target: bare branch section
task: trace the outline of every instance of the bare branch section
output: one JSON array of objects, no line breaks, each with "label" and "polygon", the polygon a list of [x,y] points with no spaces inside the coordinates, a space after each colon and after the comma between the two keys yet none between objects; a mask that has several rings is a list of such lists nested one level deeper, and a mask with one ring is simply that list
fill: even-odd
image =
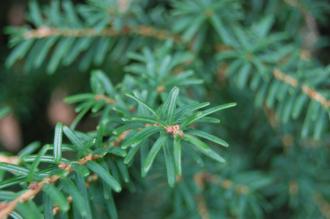
[{"label": "bare branch section", "polygon": [[19,158],[16,156],[12,156],[0,155],[0,162],[6,163],[13,164],[17,165],[19,162]]}]

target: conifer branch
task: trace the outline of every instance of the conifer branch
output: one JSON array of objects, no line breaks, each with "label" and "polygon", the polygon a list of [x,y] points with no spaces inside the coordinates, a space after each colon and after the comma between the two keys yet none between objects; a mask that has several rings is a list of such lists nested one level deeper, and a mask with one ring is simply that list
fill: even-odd
[{"label": "conifer branch", "polygon": [[3,219],[7,218],[9,214],[13,211],[19,203],[22,203],[28,201],[32,199],[41,191],[44,186],[48,184],[52,184],[58,181],[61,177],[57,175],[53,175],[55,176],[46,177],[41,181],[37,183],[31,183],[28,189],[23,193],[13,200],[9,202],[4,202],[0,203],[0,218]]},{"label": "conifer branch", "polygon": [[[42,215],[91,218],[101,216],[118,219],[117,204],[121,199],[114,198],[113,193],[121,191],[122,186],[129,184],[139,189],[140,185],[130,179],[136,176],[136,170],[141,172],[141,177],[145,177],[163,165],[169,186],[179,185],[169,194],[175,198],[171,209],[164,209],[162,216],[171,210],[172,216],[182,217],[192,210],[203,219],[208,219],[215,215],[244,218],[261,218],[276,215],[275,210],[285,210],[284,216],[289,217],[309,216],[330,218],[329,204],[325,193],[329,179],[321,175],[328,167],[328,152],[322,146],[327,143],[329,125],[328,116],[330,105],[328,86],[329,69],[319,65],[313,54],[316,48],[314,43],[318,36],[318,26],[327,7],[324,0],[312,3],[287,0],[278,4],[265,4],[271,13],[259,16],[250,13],[260,11],[254,3],[248,9],[239,1],[196,0],[192,5],[190,0],[172,1],[165,5],[147,1],[143,4],[129,0],[119,0],[113,4],[100,0],[95,0],[77,4],[71,1],[53,1],[48,5],[43,5],[31,0],[29,6],[28,27],[8,28],[10,43],[14,48],[6,63],[9,68],[16,63],[19,69],[22,63],[25,72],[44,67],[49,74],[55,73],[62,66],[70,66],[84,72],[93,67],[101,68],[105,71],[115,63],[115,80],[110,80],[102,70],[94,70],[91,75],[91,91],[66,98],[66,102],[76,105],[77,116],[69,127],[60,122],[55,125],[53,142],[40,148],[39,142],[30,145],[16,156],[0,156],[1,186],[0,218],[14,217],[37,218]],[[237,145],[241,144],[245,154],[236,153],[225,167],[217,167],[206,161],[202,171],[188,165],[205,157],[224,163],[221,152],[213,149],[214,144],[228,147],[227,138],[238,138],[245,141],[236,141]],[[237,104],[222,104],[223,100],[236,98],[244,103],[239,105],[239,113],[244,116],[234,118],[234,124],[227,130],[212,129],[220,121],[216,113]],[[215,90],[213,68],[220,66],[217,73],[218,81],[234,81],[244,94],[225,86]],[[78,131],[74,128],[90,114],[98,121],[97,129],[86,127],[87,131]],[[294,14],[302,26],[291,27],[284,14],[276,11],[286,11]],[[180,183],[184,167],[186,173],[197,173],[185,183]],[[254,107],[262,107],[267,118],[255,116]],[[254,106],[244,99],[250,95],[254,100]],[[224,125],[232,118],[230,114],[225,114]],[[298,39],[295,35],[300,28],[304,34]],[[246,150],[245,144],[256,145]],[[301,137],[296,134],[297,129],[301,130]],[[242,158],[243,162],[236,162],[235,158]],[[152,180],[150,186],[159,182]],[[264,206],[264,199],[270,202]],[[220,138],[215,133],[223,133]],[[247,16],[252,19],[243,20]]]},{"label": "conifer branch", "polygon": [[[98,31],[93,28],[62,29],[58,28],[47,27],[43,27],[25,32],[24,37],[26,39],[38,39],[55,36],[70,37],[117,37],[131,34],[135,34],[139,35],[143,37],[149,37],[154,38],[160,40],[172,40],[177,43],[182,43],[183,41],[180,36],[172,33],[166,30],[160,29],[151,26],[142,25],[135,27],[126,27],[121,30],[117,31],[111,27]],[[301,85],[301,90],[311,99],[319,103],[327,109],[330,107],[330,100],[325,97],[315,89],[310,87],[306,85]],[[298,86],[298,80],[284,72],[276,68],[272,73],[275,79],[287,84],[296,89]],[[231,50],[231,47],[223,44],[216,44],[216,50],[225,51]]]},{"label": "conifer branch", "polygon": [[[304,84],[300,85],[299,84],[298,80],[292,76],[276,68],[272,71],[272,75],[274,79],[286,84],[290,86],[295,89],[301,89],[302,92],[307,95],[310,99],[319,103],[326,109],[330,108],[330,99],[327,98],[318,91],[315,89],[309,86]],[[225,72],[226,71],[219,67],[218,72],[218,77],[221,82],[225,76]]]},{"label": "conifer branch", "polygon": [[[5,218],[7,218],[9,214],[13,211],[19,203],[22,203],[30,200],[34,198],[42,189],[45,185],[50,184],[54,184],[62,178],[74,171],[70,164],[62,162],[57,166],[61,169],[67,173],[68,174],[58,175],[52,175],[45,178],[39,182],[35,182],[30,184],[27,190],[13,200],[9,202],[4,202],[0,203],[0,219]],[[88,161],[91,161],[96,160],[102,158],[108,154],[109,153],[106,153],[102,154],[89,154],[83,157],[76,162],[81,165],[85,165]],[[89,183],[95,180],[95,177],[91,177],[87,182]]]},{"label": "conifer branch", "polygon": [[133,34],[139,35],[145,37],[149,37],[161,40],[172,40],[178,43],[182,41],[180,36],[171,33],[166,30],[158,29],[154,27],[150,26],[141,25],[134,27],[133,25],[132,27],[126,26],[120,30],[116,30],[111,27],[98,31],[94,28],[77,28],[73,29],[65,28],[57,28],[44,26],[36,29],[30,30],[24,33],[24,39],[40,39],[44,38],[57,36],[64,37],[118,37],[126,35]]},{"label": "conifer branch", "polygon": [[[300,88],[302,91],[304,93],[311,99],[315,101],[320,103],[321,105],[327,109],[330,107],[330,100],[325,97],[320,93],[314,89],[306,85],[302,84],[300,87]],[[274,69],[273,74],[274,78],[280,81],[289,85],[294,88],[297,88],[299,83],[298,83],[297,79],[296,79],[289,75],[285,73],[278,69]]]}]

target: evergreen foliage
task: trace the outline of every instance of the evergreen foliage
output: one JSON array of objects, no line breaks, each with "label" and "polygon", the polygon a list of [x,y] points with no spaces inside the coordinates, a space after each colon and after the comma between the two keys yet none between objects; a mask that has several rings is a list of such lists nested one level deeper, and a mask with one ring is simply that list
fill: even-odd
[{"label": "evergreen foliage", "polygon": [[[57,124],[54,128],[54,140],[48,144],[32,143],[19,152],[14,162],[0,162],[0,218],[136,218],[280,218],[330,218],[330,154],[329,150],[330,128],[330,68],[327,64],[327,57],[321,58],[328,39],[320,34],[315,26],[329,23],[330,6],[327,1],[291,0],[248,1],[236,0],[191,0],[169,1],[125,0],[91,0],[77,4],[68,0],[52,1],[45,5],[30,0],[28,16],[29,26],[8,28],[12,50],[6,62],[7,67],[12,68],[21,65],[31,76],[37,68],[52,77],[65,69],[76,72],[66,74],[79,74],[90,72],[90,89],[67,97],[64,101],[75,106],[76,117],[71,125]],[[90,131],[79,131],[79,124],[86,118],[97,119],[97,125]],[[0,118],[6,116],[11,109],[7,106],[0,109]]]}]

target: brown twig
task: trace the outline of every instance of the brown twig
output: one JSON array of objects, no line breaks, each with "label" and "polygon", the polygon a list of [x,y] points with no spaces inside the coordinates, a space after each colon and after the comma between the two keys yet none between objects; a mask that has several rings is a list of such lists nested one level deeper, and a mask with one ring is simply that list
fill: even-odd
[{"label": "brown twig", "polygon": [[115,102],[115,100],[111,98],[106,96],[107,95],[99,94],[95,96],[95,100],[100,101],[98,100],[102,100],[104,101],[108,104],[114,104]]},{"label": "brown twig", "polygon": [[290,85],[290,86],[295,88],[296,86],[297,88],[298,83],[296,79],[291,76],[286,74],[278,69],[274,69],[273,73],[272,71],[274,77],[279,80],[285,83]]},{"label": "brown twig", "polygon": [[[322,106],[326,108],[326,109],[330,107],[330,100],[325,97],[320,93],[314,89],[308,86],[303,84],[302,86],[301,84],[301,89],[307,96],[315,101],[320,103]],[[296,88],[298,87],[298,83],[297,79],[294,78],[283,72],[278,69],[275,69],[273,72],[273,76],[278,80],[289,85],[294,88]]]},{"label": "brown twig", "polygon": [[19,162],[20,161],[18,157],[16,156],[12,156],[0,155],[0,162],[6,163],[13,164],[17,165]]},{"label": "brown twig", "polygon": [[304,93],[312,99],[313,99],[318,102],[325,107],[328,108],[330,107],[330,100],[329,100],[323,96],[318,92],[312,88],[308,87],[307,85],[303,85],[301,88]]},{"label": "brown twig", "polygon": [[30,184],[29,189],[27,190],[23,193],[13,200],[7,203],[5,202],[0,203],[1,208],[0,209],[0,218],[2,219],[6,219],[10,213],[14,210],[19,203],[22,203],[32,199],[39,193],[46,184],[52,184],[56,182],[60,177],[61,176],[56,175],[54,176],[46,177],[41,181],[37,183],[34,183]]},{"label": "brown twig", "polygon": [[130,131],[131,130],[127,130],[123,132],[122,132],[113,143],[114,146],[119,146],[122,141],[126,138]]},{"label": "brown twig", "polygon": [[74,29],[56,28],[48,27],[46,26],[31,30],[27,31],[24,35],[24,39],[37,39],[49,37],[53,36],[72,37],[117,37],[129,34],[135,34],[140,35],[144,37],[148,37],[155,38],[161,40],[172,40],[175,42],[182,42],[180,36],[171,33],[165,30],[158,29],[150,26],[141,25],[134,27],[125,27],[121,30],[115,30],[111,27],[98,31],[93,28],[80,28]]}]

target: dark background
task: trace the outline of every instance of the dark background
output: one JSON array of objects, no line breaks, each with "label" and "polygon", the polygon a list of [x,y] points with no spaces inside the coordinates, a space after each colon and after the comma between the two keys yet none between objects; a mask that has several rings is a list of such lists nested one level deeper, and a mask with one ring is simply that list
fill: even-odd
[{"label": "dark background", "polygon": [[[0,107],[8,105],[11,109],[11,114],[4,119],[0,119],[0,151],[6,151],[17,152],[22,147],[36,140],[46,143],[52,138],[54,124],[57,119],[67,124],[71,122],[74,116],[74,111],[72,107],[64,103],[63,98],[69,94],[79,91],[87,91],[89,88],[89,76],[87,72],[77,72],[70,73],[70,68],[64,68],[52,75],[47,75],[42,67],[32,72],[25,72],[19,63],[9,69],[5,65],[6,59],[10,52],[8,35],[6,33],[7,26],[14,26],[29,25],[26,20],[27,0],[5,0],[0,2],[0,99]],[[46,3],[49,1],[37,1],[42,3]],[[77,3],[80,1],[73,1]]]}]

